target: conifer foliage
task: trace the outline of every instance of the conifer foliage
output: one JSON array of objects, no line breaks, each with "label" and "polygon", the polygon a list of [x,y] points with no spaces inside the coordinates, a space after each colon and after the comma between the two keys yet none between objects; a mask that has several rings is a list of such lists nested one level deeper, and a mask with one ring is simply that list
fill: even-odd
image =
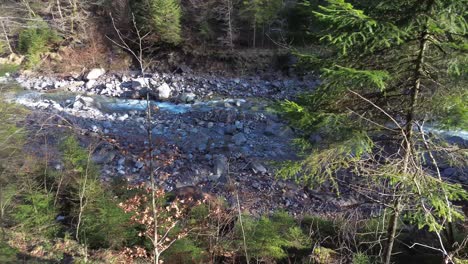
[{"label": "conifer foliage", "polygon": [[181,15],[181,9],[178,0],[150,0],[148,1],[145,0],[141,1],[134,1],[132,7],[137,17],[138,27],[143,29],[152,36],[151,40],[165,43],[175,45],[179,44],[181,41],[181,27],[180,23]]},{"label": "conifer foliage", "polygon": [[[304,151],[302,161],[289,163],[279,174],[287,178],[294,178],[305,183],[315,185],[330,181],[338,192],[340,177],[345,169],[362,179],[362,185],[372,183],[373,191],[366,195],[385,204],[390,212],[383,262],[389,263],[399,221],[403,215],[420,228],[427,227],[439,236],[446,223],[455,221],[463,216],[451,202],[455,200],[466,199],[467,195],[462,187],[441,176],[440,163],[451,164],[466,172],[466,149],[461,145],[447,143],[424,125],[451,127],[459,127],[466,123],[466,81],[462,69],[466,68],[466,36],[467,24],[465,20],[467,1],[415,0],[383,1],[367,4],[361,9],[344,0],[328,0],[328,5],[321,7],[314,15],[328,27],[321,38],[334,48],[336,53],[332,60],[325,62],[322,72],[323,83],[319,88],[293,102],[289,101],[283,103],[283,110],[294,126],[304,131],[303,138],[298,140]],[[450,259],[450,246],[440,242],[440,250],[446,259]]]}]

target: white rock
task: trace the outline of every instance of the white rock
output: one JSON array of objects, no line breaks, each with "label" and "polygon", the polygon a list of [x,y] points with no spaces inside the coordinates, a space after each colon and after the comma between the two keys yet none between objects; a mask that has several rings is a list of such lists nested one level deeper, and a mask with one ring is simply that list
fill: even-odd
[{"label": "white rock", "polygon": [[89,107],[93,105],[94,99],[90,97],[87,97],[84,96],[80,97],[80,101],[81,99],[87,107]]},{"label": "white rock", "polygon": [[193,93],[183,93],[180,98],[181,101],[185,103],[193,103],[195,101],[196,95]]},{"label": "white rock", "polygon": [[167,99],[169,98],[171,93],[171,89],[167,83],[163,83],[162,85],[157,88],[158,94],[160,99]]},{"label": "white rock", "polygon": [[86,76],[85,79],[90,80],[95,80],[99,78],[101,76],[105,74],[105,70],[102,68],[94,68],[89,71]]},{"label": "white rock", "polygon": [[87,89],[90,89],[95,85],[96,81],[97,80],[92,79],[88,81],[85,86],[86,86]]},{"label": "white rock", "polygon": [[253,169],[254,173],[259,173],[264,174],[268,171],[267,170],[261,163],[257,162],[253,162],[251,165],[252,167],[252,171]]},{"label": "white rock", "polygon": [[128,114],[124,114],[124,115],[118,117],[117,120],[122,121],[126,121],[124,120],[128,119],[129,115],[128,117]]}]

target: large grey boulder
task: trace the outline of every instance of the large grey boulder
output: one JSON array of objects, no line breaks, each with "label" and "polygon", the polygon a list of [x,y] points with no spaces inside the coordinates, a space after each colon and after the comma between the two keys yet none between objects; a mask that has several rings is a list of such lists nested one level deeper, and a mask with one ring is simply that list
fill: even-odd
[{"label": "large grey boulder", "polygon": [[217,155],[214,160],[214,169],[213,167],[214,173],[214,178],[217,179],[226,174],[228,170],[228,161],[225,155]]},{"label": "large grey boulder", "polygon": [[116,152],[112,151],[104,150],[106,149],[101,149],[101,150],[97,152],[92,155],[92,161],[96,163],[97,164],[103,164],[110,163],[116,156]]},{"label": "large grey boulder", "polygon": [[96,68],[92,69],[86,74],[85,79],[89,81],[90,80],[95,80],[99,78],[100,77],[106,73],[105,69],[101,68]]}]

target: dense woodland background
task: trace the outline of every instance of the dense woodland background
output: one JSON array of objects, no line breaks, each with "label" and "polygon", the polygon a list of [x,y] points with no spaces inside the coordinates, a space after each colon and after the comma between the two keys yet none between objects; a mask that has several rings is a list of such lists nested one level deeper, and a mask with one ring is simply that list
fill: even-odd
[{"label": "dense woodland background", "polygon": [[[155,157],[151,149],[142,156],[151,171],[149,184],[129,185],[120,178],[106,183],[100,182],[100,168],[90,159],[94,145],[83,146],[79,136],[59,126],[56,133],[63,135],[57,149],[64,167],[53,169],[47,143],[40,153],[31,152],[27,143],[41,132],[26,129],[31,111],[18,105],[2,102],[0,108],[0,263],[315,263],[466,263],[468,258],[467,192],[468,154],[466,141],[457,137],[448,139],[428,131],[427,127],[445,130],[468,130],[468,83],[467,0],[392,0],[374,1],[314,0],[306,1],[284,0],[83,0],[3,0],[0,9],[0,77],[21,74],[53,75],[76,78],[93,68],[104,68],[110,72],[136,71],[142,73],[160,72],[279,78],[318,78],[322,85],[290,100],[275,102],[272,108],[295,129],[298,159],[277,165],[276,178],[293,180],[311,192],[323,192],[338,197],[346,189],[360,194],[367,202],[383,208],[376,214],[355,207],[342,214],[290,215],[286,207],[267,215],[253,215],[242,211],[240,202],[230,206],[221,198],[189,188],[168,192],[155,185],[154,177],[166,177],[154,169],[175,161],[177,157]],[[0,86],[3,94],[17,88],[9,84]],[[151,121],[151,112],[148,108],[146,117]]]}]

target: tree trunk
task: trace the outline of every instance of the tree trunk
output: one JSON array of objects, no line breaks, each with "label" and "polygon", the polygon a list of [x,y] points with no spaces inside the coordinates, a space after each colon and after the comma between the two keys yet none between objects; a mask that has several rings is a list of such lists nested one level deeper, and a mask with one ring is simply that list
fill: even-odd
[{"label": "tree trunk", "polygon": [[265,27],[266,26],[262,25],[262,48],[264,48],[265,33]]},{"label": "tree trunk", "polygon": [[253,30],[253,48],[256,48],[256,20],[254,17]]},{"label": "tree trunk", "polygon": [[[407,174],[409,170],[410,159],[412,155],[412,150],[413,146],[412,139],[414,125],[413,124],[418,103],[419,94],[421,86],[421,80],[424,75],[423,70],[424,59],[428,43],[428,32],[425,30],[421,35],[419,39],[419,47],[418,56],[415,63],[414,80],[411,90],[411,99],[409,108],[407,113],[406,124],[403,132],[405,136],[405,142],[402,144],[406,145],[402,174]],[[397,197],[394,204],[393,212],[390,218],[389,226],[387,230],[387,243],[384,255],[384,264],[390,264],[391,255],[393,248],[397,226],[398,220],[400,213],[401,201],[400,197]],[[403,188],[401,185],[395,192],[398,196],[398,190]]]},{"label": "tree trunk", "polygon": [[14,52],[11,45],[8,35],[8,33],[7,32],[3,21],[0,21],[3,31],[6,42],[9,50],[12,55]]}]

